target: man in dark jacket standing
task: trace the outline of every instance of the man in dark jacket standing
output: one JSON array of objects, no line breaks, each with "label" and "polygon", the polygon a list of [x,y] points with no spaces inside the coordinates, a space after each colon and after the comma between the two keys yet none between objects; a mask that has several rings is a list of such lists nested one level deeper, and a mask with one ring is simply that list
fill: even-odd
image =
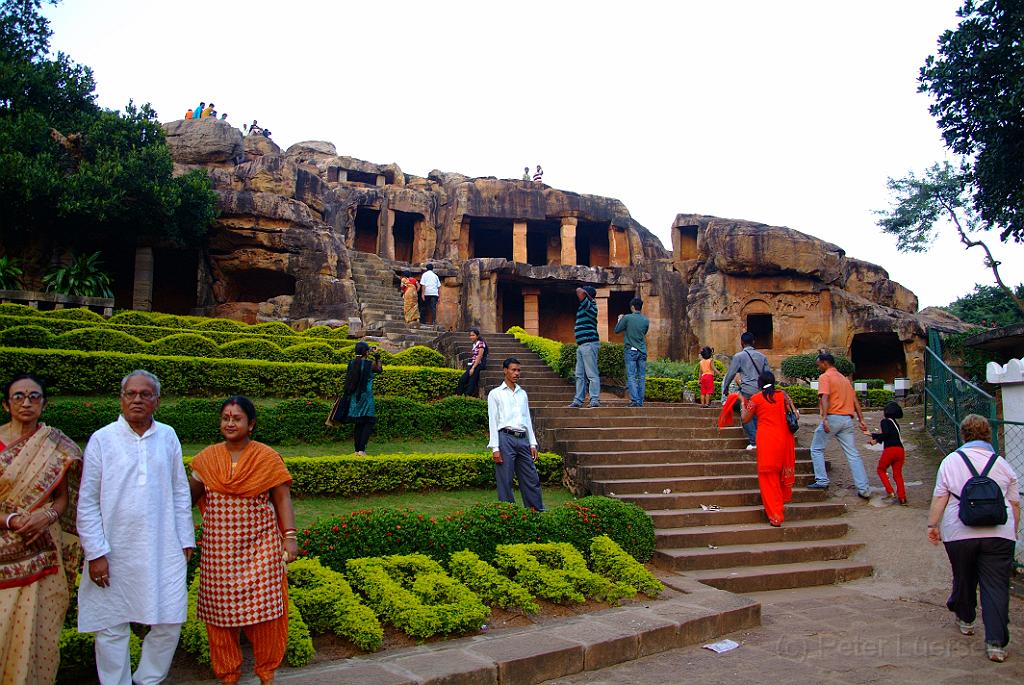
[{"label": "man in dark jacket standing", "polygon": [[600,343],[597,326],[596,290],[590,285],[575,289],[579,302],[575,324],[575,335],[577,348],[575,374],[576,382],[576,394],[569,407],[582,408],[585,394],[589,393],[589,408],[599,407],[600,381],[598,367],[598,355]]}]

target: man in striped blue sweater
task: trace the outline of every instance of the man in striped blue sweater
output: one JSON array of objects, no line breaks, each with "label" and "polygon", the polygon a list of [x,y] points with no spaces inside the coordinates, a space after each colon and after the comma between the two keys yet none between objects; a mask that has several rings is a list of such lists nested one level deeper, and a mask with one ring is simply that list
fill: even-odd
[{"label": "man in striped blue sweater", "polygon": [[596,290],[590,285],[575,289],[579,302],[575,324],[575,335],[577,347],[576,368],[575,367],[576,389],[575,397],[569,407],[578,408],[583,406],[585,394],[589,393],[589,408],[599,407],[600,381],[598,367],[598,353],[600,344],[597,326]]}]

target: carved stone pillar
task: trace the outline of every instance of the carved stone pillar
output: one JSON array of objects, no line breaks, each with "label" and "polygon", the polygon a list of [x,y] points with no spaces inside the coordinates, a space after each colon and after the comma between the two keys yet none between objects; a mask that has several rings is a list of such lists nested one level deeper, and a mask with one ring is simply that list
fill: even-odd
[{"label": "carved stone pillar", "polygon": [[394,210],[381,208],[378,230],[378,255],[386,259],[395,260],[394,240],[393,229],[396,217]]},{"label": "carved stone pillar", "polygon": [[577,264],[576,246],[575,242],[577,223],[577,218],[573,217],[563,217],[561,220],[561,265],[568,266],[573,266]]},{"label": "carved stone pillar", "polygon": [[513,261],[519,263],[528,263],[527,240],[527,223],[524,221],[518,221],[513,223]]},{"label": "carved stone pillar", "polygon": [[463,260],[468,260],[471,256],[470,223],[468,219],[463,219],[460,225],[459,242],[458,244],[459,258]]},{"label": "carved stone pillar", "polygon": [[626,267],[630,266],[630,259],[629,240],[626,230],[610,224],[608,231],[609,253],[609,266],[614,267]]},{"label": "carved stone pillar", "polygon": [[523,317],[524,323],[523,327],[530,335],[539,335],[539,288],[524,287],[522,290],[523,302]]},{"label": "carved stone pillar", "polygon": [[610,292],[610,288],[598,288],[596,291],[597,317],[597,324],[599,337],[602,342],[607,342],[609,339],[609,330],[608,311]]},{"label": "carved stone pillar", "polygon": [[152,311],[152,298],[154,271],[154,258],[152,246],[139,246],[136,250],[134,272],[133,298],[132,309],[142,311]]}]

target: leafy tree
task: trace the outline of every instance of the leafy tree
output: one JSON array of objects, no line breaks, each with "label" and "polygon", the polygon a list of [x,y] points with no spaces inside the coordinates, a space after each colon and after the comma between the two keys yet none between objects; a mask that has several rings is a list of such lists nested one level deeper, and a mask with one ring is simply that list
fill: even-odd
[{"label": "leafy tree", "polygon": [[[957,299],[945,308],[965,322],[979,325],[996,326],[1006,326],[1015,324],[1024,323],[1024,315],[1017,307],[1013,300],[1001,289],[996,287],[976,284],[974,291]],[[1018,299],[1024,299],[1024,282],[1015,288],[1015,293]]]},{"label": "leafy tree", "polygon": [[936,235],[936,224],[944,220],[950,221],[957,231],[960,241],[966,248],[981,247],[985,254],[983,263],[991,269],[998,286],[1024,314],[1024,302],[1005,285],[999,273],[1000,262],[995,259],[985,242],[971,235],[985,226],[985,222],[979,218],[970,202],[968,192],[970,183],[968,173],[957,169],[948,162],[931,166],[920,178],[912,172],[905,178],[888,180],[888,188],[896,197],[890,209],[875,212],[881,217],[878,222],[884,231],[897,237],[897,249],[904,252],[923,252],[929,249]]},{"label": "leafy tree", "polygon": [[961,20],[956,30],[946,30],[938,40],[938,56],[929,56],[919,74],[919,91],[929,93],[936,101],[930,106],[950,150],[966,158],[965,172],[971,185],[974,209],[986,227],[1001,227],[1000,238],[1005,241],[1012,235],[1017,242],[1024,240],[1024,5],[1018,0],[966,0],[956,14]]},{"label": "leafy tree", "polygon": [[216,199],[206,174],[199,170],[177,178],[172,176],[173,163],[154,110],[129,103],[123,113],[100,109],[95,103],[93,74],[87,67],[76,64],[61,52],[53,60],[48,57],[50,26],[39,10],[43,0],[4,0],[0,6],[0,206],[0,232],[5,241],[49,238],[59,245],[93,245],[106,241],[145,241],[195,244],[203,239],[215,215]]}]

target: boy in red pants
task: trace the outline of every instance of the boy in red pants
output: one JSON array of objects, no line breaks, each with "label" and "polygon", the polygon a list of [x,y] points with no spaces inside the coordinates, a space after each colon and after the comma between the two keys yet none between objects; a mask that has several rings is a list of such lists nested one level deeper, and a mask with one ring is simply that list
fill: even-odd
[{"label": "boy in red pants", "polygon": [[[905,459],[905,452],[896,420],[903,417],[903,410],[896,401],[889,401],[883,408],[883,418],[880,424],[880,433],[864,433],[871,436],[870,444],[882,443],[884,448],[877,467],[877,472],[889,498],[896,497],[901,505],[907,505],[905,486],[902,474],[902,469]],[[895,494],[887,474],[887,470],[891,467],[896,487]]]}]

